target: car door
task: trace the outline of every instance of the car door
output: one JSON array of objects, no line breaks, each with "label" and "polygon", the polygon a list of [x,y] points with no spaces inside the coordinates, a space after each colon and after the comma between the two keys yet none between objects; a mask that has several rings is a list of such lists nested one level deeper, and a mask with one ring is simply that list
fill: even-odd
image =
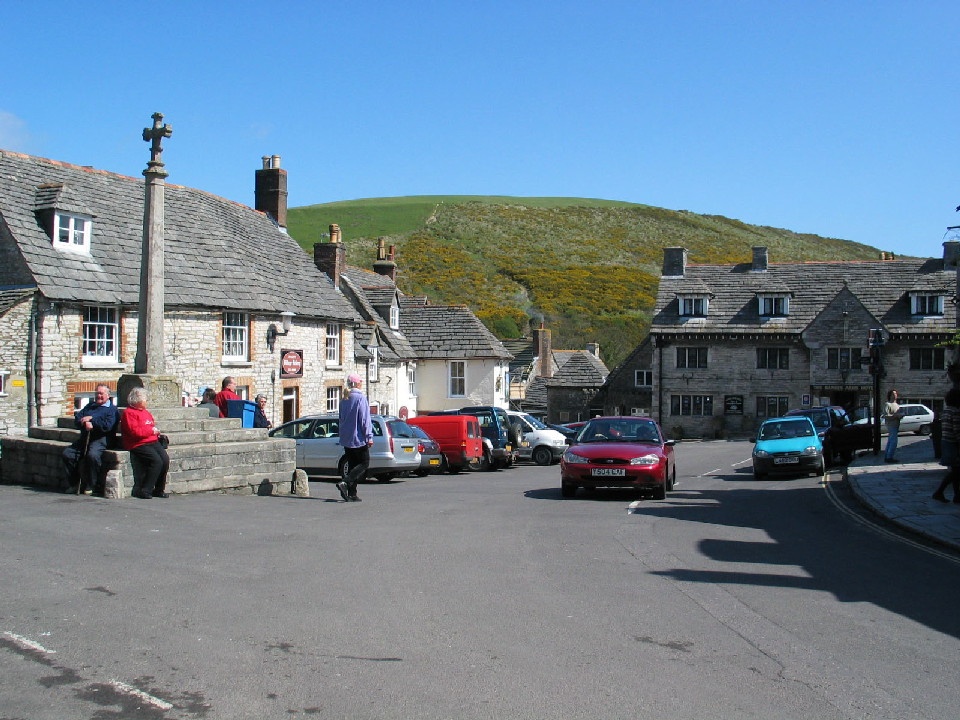
[{"label": "car door", "polygon": [[298,457],[297,466],[303,469],[309,474],[336,474],[339,459],[342,454],[342,449],[339,444],[339,422],[337,418],[324,418],[315,420],[308,432],[298,439]]},{"label": "car door", "polygon": [[861,449],[868,449],[873,447],[873,437],[872,426],[868,424],[855,424],[851,422],[846,412],[839,408],[829,408],[831,425],[830,438],[834,453],[841,454],[848,454]]}]

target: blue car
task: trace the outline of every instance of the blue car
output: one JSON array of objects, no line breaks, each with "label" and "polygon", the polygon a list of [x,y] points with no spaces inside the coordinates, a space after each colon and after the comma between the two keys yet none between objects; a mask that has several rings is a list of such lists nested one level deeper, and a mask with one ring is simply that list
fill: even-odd
[{"label": "blue car", "polygon": [[812,421],[807,416],[792,416],[769,419],[763,423],[757,433],[752,455],[754,478],[758,480],[775,473],[784,474],[798,474],[811,473],[822,477],[825,472],[825,463],[822,443]]}]

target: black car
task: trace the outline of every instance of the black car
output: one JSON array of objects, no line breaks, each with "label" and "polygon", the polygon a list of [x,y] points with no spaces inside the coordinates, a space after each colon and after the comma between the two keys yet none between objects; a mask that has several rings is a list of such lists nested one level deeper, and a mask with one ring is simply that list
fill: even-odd
[{"label": "black car", "polygon": [[844,408],[840,406],[823,406],[791,410],[785,416],[803,415],[810,418],[814,425],[823,444],[823,455],[827,465],[839,457],[844,462],[849,462],[853,457],[856,450],[873,448],[873,435],[869,425],[854,424]]}]

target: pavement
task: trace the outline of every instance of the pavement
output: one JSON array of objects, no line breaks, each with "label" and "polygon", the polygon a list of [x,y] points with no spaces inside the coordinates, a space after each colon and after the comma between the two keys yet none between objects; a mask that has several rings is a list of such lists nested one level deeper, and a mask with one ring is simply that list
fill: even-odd
[{"label": "pavement", "polygon": [[[903,529],[954,549],[960,552],[960,504],[937,502],[931,496],[946,473],[946,469],[934,456],[933,444],[930,438],[901,438],[895,463],[885,463],[883,451],[876,455],[870,451],[855,458],[847,467],[847,478],[852,491],[861,504]],[[944,494],[952,501],[952,490],[948,487]]]}]

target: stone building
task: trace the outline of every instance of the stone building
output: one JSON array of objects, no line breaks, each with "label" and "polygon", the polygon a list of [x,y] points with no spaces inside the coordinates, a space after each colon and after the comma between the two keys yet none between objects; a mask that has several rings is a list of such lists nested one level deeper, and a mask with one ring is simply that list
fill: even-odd
[{"label": "stone building", "polygon": [[[778,416],[793,408],[831,404],[845,406],[852,414],[863,414],[872,405],[874,378],[868,365],[868,332],[879,328],[885,341],[882,351],[885,373],[881,383],[881,396],[894,387],[905,401],[923,403],[938,411],[949,383],[945,371],[951,359],[951,349],[941,344],[953,337],[957,327],[957,265],[960,243],[949,241],[941,259],[911,258],[855,262],[769,263],[766,247],[754,247],[752,261],[733,265],[689,265],[685,248],[665,248],[663,269],[649,338],[649,355],[638,351],[619,376],[650,384],[650,412],[671,436],[715,436],[749,434],[765,417]],[[611,391],[607,401],[623,404]]]},{"label": "stone building", "polygon": [[[286,174],[277,157],[265,158],[256,175],[257,210],[196,189],[167,184],[165,192],[165,286],[163,324],[166,370],[192,396],[205,386],[218,387],[225,375],[235,376],[242,396],[267,395],[269,415],[278,423],[309,411],[336,410],[345,374],[366,369],[357,365],[354,333],[364,322],[331,281],[286,233]],[[23,433],[30,426],[51,426],[90,398],[98,381],[114,387],[121,375],[132,372],[137,345],[141,247],[144,215],[144,180],[12,152],[0,151],[0,434]]]}]

